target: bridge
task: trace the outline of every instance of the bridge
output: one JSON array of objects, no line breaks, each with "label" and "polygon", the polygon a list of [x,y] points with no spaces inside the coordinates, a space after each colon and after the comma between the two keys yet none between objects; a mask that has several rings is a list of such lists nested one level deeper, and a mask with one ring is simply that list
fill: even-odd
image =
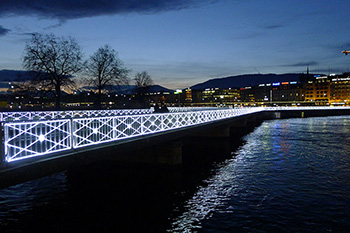
[{"label": "bridge", "polygon": [[[149,162],[170,165],[181,164],[181,140],[185,137],[191,135],[205,137],[229,137],[232,132],[237,132],[250,123],[254,125],[264,120],[280,118],[339,115],[350,114],[350,107],[286,107],[264,108],[260,107],[246,108],[175,108],[169,108],[169,113],[156,113],[151,109],[94,110],[78,111],[48,111],[26,112],[0,112],[1,128],[1,138],[0,187],[4,187],[58,172],[66,170],[78,164],[85,164],[105,159],[109,159],[133,162]],[[133,156],[132,150],[144,150],[144,156]]]}]

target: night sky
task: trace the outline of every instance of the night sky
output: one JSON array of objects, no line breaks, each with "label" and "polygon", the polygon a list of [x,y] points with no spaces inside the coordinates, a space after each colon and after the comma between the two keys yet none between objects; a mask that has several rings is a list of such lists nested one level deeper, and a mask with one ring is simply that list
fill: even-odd
[{"label": "night sky", "polygon": [[5,69],[21,70],[24,46],[34,32],[45,33],[52,33],[58,36],[71,36],[77,39],[82,48],[86,58],[103,45],[108,44],[119,53],[119,58],[124,61],[125,66],[132,69],[131,78],[136,72],[148,71],[155,83],[170,88],[184,88],[212,78],[240,74],[306,72],[306,66],[310,65],[310,71],[317,73],[340,73],[350,71],[350,56],[342,55],[341,50],[350,49],[350,2],[342,0],[325,1],[307,0],[271,0],[267,1],[255,0],[145,0],[101,0],[97,1],[85,0],[0,0],[0,70]]}]

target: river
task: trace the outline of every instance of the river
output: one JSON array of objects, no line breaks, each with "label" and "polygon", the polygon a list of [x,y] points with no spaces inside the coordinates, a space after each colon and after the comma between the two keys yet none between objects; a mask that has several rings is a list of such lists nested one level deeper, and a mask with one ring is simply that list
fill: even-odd
[{"label": "river", "polygon": [[182,167],[162,167],[107,163],[96,164],[65,172],[0,190],[0,232],[139,232],[349,232],[350,226],[350,116],[345,116],[331,117],[301,118],[265,121],[239,141],[231,141],[229,147],[221,146],[211,150],[204,141],[200,147],[187,148],[187,154]]}]

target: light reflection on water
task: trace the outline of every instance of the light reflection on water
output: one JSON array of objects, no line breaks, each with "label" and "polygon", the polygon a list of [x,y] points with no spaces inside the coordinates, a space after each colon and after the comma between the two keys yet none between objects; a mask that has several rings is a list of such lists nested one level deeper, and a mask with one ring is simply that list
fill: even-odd
[{"label": "light reflection on water", "polygon": [[221,164],[217,169],[216,173],[205,182],[185,205],[186,210],[172,222],[172,227],[168,232],[264,232],[268,231],[291,232],[309,232],[328,231],[345,232],[350,226],[350,160],[349,156],[350,134],[350,117],[331,117],[325,118],[291,119],[264,122],[259,128],[245,137],[246,143],[237,152],[235,157]]},{"label": "light reflection on water", "polygon": [[25,214],[26,212],[31,210],[36,207],[44,205],[47,203],[60,198],[66,191],[66,177],[64,173],[61,173],[50,176],[41,179],[20,184],[4,189],[0,189],[0,226],[4,219],[16,222],[19,221],[19,215]]}]

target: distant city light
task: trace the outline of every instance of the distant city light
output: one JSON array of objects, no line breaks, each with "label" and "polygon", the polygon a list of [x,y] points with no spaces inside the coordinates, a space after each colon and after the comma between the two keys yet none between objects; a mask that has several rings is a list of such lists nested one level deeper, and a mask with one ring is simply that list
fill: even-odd
[{"label": "distant city light", "polygon": [[336,79],[332,79],[332,81],[350,81],[350,78],[334,78]]}]

